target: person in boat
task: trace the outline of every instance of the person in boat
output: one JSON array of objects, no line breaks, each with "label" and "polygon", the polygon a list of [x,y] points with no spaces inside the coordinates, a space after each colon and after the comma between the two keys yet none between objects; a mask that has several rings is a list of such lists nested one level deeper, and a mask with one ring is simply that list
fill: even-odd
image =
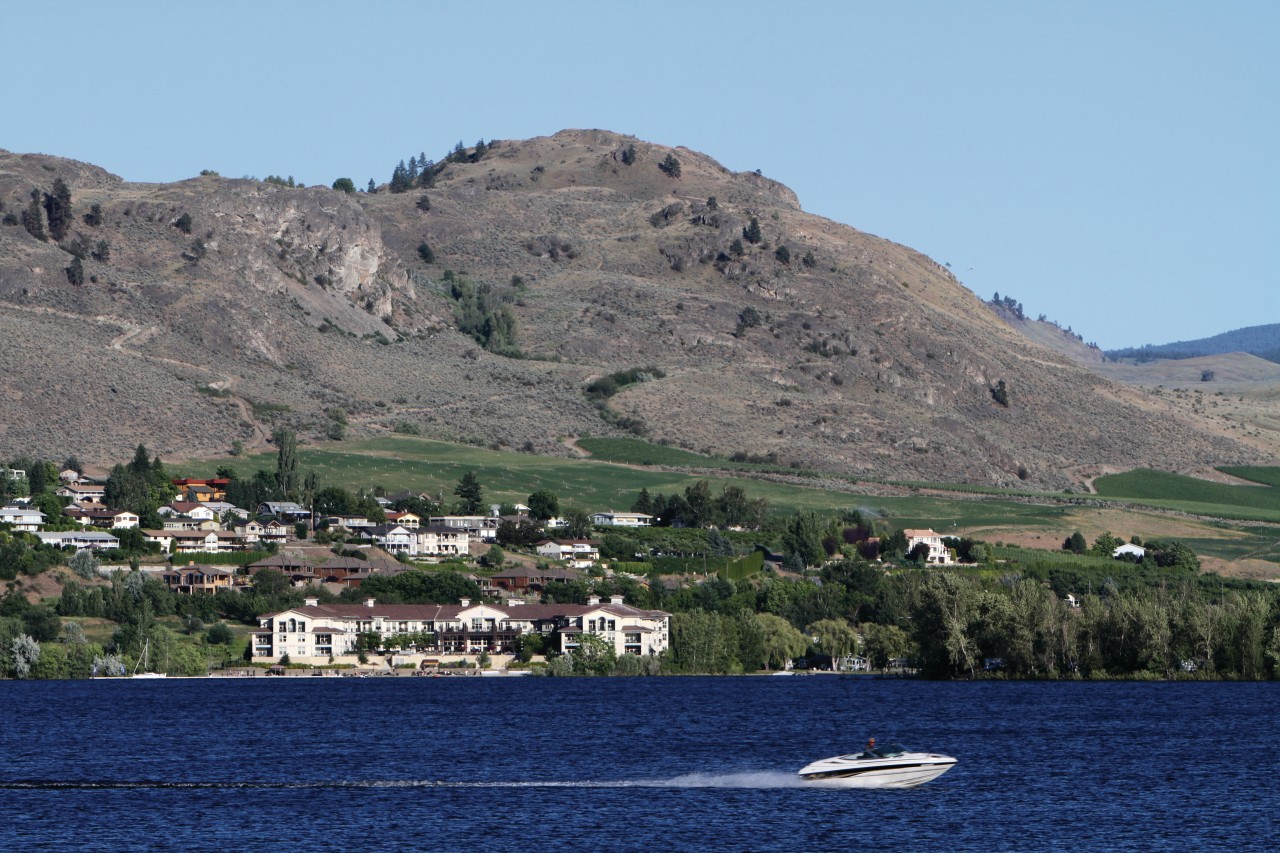
[{"label": "person in boat", "polygon": [[870,737],[867,743],[867,746],[864,755],[867,757],[878,757],[878,753],[876,753],[876,742],[874,737]]}]

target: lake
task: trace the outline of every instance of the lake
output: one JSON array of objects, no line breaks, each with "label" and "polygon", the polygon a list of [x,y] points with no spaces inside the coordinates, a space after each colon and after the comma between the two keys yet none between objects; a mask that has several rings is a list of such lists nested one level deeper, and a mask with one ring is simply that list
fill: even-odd
[{"label": "lake", "polygon": [[[836,676],[642,679],[458,678],[347,679],[287,678],[0,683],[0,850],[543,851],[788,850],[1109,851],[1280,850],[1280,683],[946,683]],[[869,736],[959,758],[952,771],[917,789],[882,791],[802,787],[793,773],[811,760],[860,749]]]}]

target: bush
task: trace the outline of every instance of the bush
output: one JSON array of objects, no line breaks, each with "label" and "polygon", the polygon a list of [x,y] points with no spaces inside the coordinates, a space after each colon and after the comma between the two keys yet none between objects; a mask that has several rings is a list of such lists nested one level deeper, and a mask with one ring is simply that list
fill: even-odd
[{"label": "bush", "polygon": [[184,212],[172,223],[175,228],[188,235],[192,233],[193,222],[189,213]]},{"label": "bush", "polygon": [[669,152],[664,159],[659,165],[660,170],[672,178],[679,178],[681,175],[681,165],[677,158]]},{"label": "bush", "polygon": [[223,622],[219,622],[209,628],[205,635],[205,640],[208,645],[229,645],[235,640],[234,633],[230,627]]},{"label": "bush", "polygon": [[332,185],[332,189],[344,192],[349,194],[355,192],[356,188],[352,179],[344,177],[335,180]]},{"label": "bush", "polygon": [[424,263],[431,264],[435,263],[435,257],[433,251],[426,242],[421,242],[417,248],[417,252]]}]

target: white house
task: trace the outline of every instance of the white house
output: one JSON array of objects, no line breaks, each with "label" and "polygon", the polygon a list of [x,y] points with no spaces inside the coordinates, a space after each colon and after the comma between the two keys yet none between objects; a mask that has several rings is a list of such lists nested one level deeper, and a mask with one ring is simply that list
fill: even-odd
[{"label": "white house", "polygon": [[497,535],[497,529],[501,522],[500,518],[493,516],[434,516],[429,519],[430,524],[462,529],[466,530],[472,541],[487,542],[495,540]]},{"label": "white house", "polygon": [[183,517],[202,521],[213,520],[217,521],[220,517],[216,510],[206,504],[195,502],[178,501],[159,507],[156,514],[169,517]]},{"label": "white house", "polygon": [[202,553],[218,553],[243,549],[244,540],[239,534],[231,532],[195,530],[142,530],[144,542],[159,544],[163,550],[170,550],[179,554]]},{"label": "white house", "polygon": [[77,549],[104,550],[111,550],[119,547],[119,540],[114,536],[104,532],[83,530],[66,532],[38,532],[34,534],[45,544],[61,548],[72,547]]},{"label": "white house", "polygon": [[583,569],[592,567],[600,558],[598,547],[598,543],[588,540],[545,540],[537,544],[537,553],[542,556],[567,562],[572,568]]},{"label": "white house", "polygon": [[432,524],[412,529],[417,539],[417,556],[444,557],[465,556],[469,553],[470,536],[466,530],[442,525]]},{"label": "white house", "polygon": [[317,599],[306,599],[303,606],[260,617],[260,628],[253,633],[252,647],[254,659],[277,659],[287,653],[294,662],[323,664],[331,657],[354,653],[358,634],[372,632],[385,638],[397,635],[416,635],[428,643],[415,651],[442,654],[511,653],[520,634],[536,632],[546,636],[551,648],[564,653],[580,646],[582,634],[594,634],[611,643],[617,654],[658,655],[669,646],[669,613],[653,610],[644,610],[624,604],[620,595],[605,603],[593,595],[587,605],[492,604],[474,603],[464,598],[458,605],[378,605],[372,597],[363,604],[320,605]]},{"label": "white house", "polygon": [[0,509],[0,523],[13,525],[12,529],[25,532],[37,532],[45,522],[45,514],[39,510],[23,508],[12,506],[6,506]]},{"label": "white house", "polygon": [[637,527],[651,525],[653,516],[648,514],[631,512],[615,512],[610,510],[592,514],[592,523],[601,526]]},{"label": "white house", "polygon": [[366,539],[392,554],[403,554],[410,557],[418,556],[418,539],[415,533],[398,524],[385,524],[374,526],[357,528],[354,533],[361,538]]},{"label": "white house", "polygon": [[140,520],[138,515],[126,510],[100,509],[79,510],[73,513],[69,507],[66,514],[83,524],[90,525],[101,528],[120,529],[134,528],[138,527]]},{"label": "white house", "polygon": [[948,565],[954,562],[951,551],[943,544],[941,535],[931,529],[905,529],[903,533],[907,540],[907,551],[908,555],[919,544],[924,543],[928,548],[927,563],[933,564]]}]

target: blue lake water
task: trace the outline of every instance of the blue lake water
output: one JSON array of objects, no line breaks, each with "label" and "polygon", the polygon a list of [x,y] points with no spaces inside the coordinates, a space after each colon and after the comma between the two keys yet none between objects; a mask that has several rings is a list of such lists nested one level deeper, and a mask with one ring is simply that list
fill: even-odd
[{"label": "blue lake water", "polygon": [[[597,851],[731,850],[1176,851],[1280,849],[1280,684],[1186,683],[942,683],[823,676],[780,678],[527,679],[213,679],[154,681],[0,682],[0,850]],[[893,791],[816,789],[800,785],[793,773],[810,760],[860,749],[868,736],[960,758],[951,771],[921,788]]]}]

